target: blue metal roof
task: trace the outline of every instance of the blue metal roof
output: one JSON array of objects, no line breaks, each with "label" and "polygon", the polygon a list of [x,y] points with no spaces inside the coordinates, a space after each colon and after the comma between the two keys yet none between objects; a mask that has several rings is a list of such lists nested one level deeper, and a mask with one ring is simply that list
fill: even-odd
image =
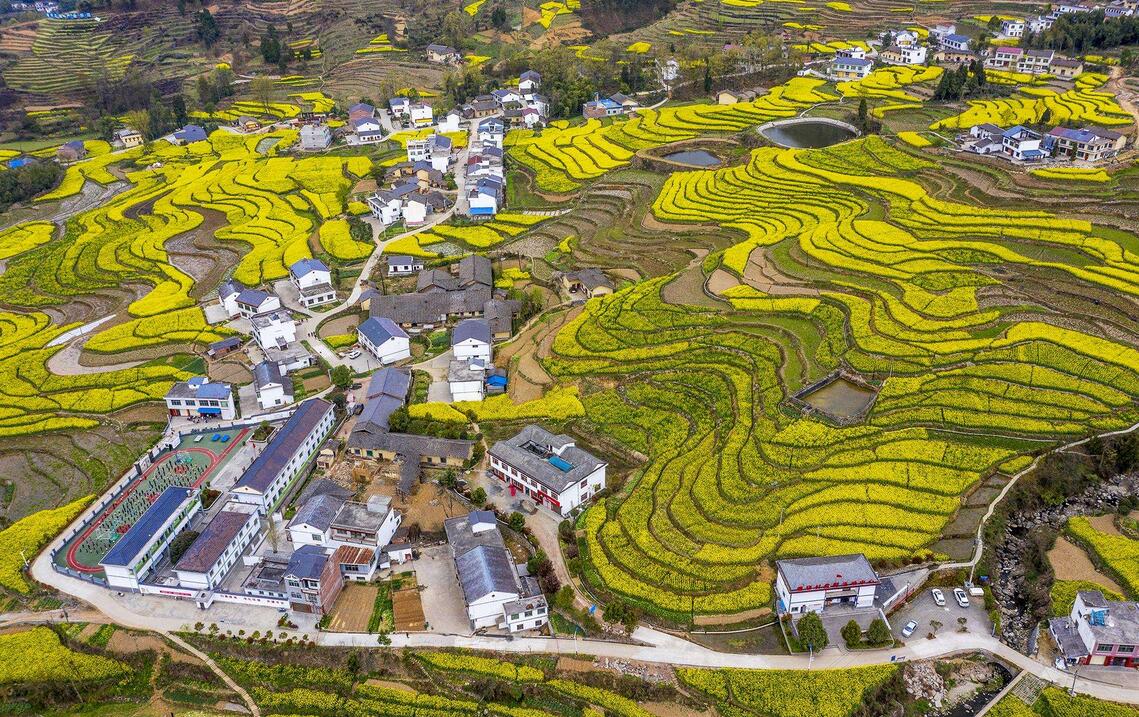
[{"label": "blue metal roof", "polygon": [[196,394],[199,399],[206,399],[227,400],[231,395],[231,389],[229,384],[218,382],[202,383],[196,390]]},{"label": "blue metal roof", "polygon": [[490,207],[471,207],[469,211],[470,215],[491,215],[495,214],[495,210]]},{"label": "blue metal roof", "polygon": [[358,327],[358,332],[370,341],[377,348],[392,338],[408,338],[407,334],[397,325],[389,319],[384,317],[370,317]]},{"label": "blue metal roof", "polygon": [[180,130],[174,133],[175,138],[187,142],[193,142],[207,139],[207,135],[203,127],[195,125],[187,125]]},{"label": "blue metal roof", "polygon": [[289,270],[292,275],[299,278],[313,271],[323,271],[328,272],[329,268],[321,261],[317,259],[306,258],[299,260],[289,267]]},{"label": "blue metal roof", "polygon": [[573,468],[572,464],[557,456],[552,456],[547,459],[549,463],[563,472],[569,472]]},{"label": "blue metal roof", "polygon": [[131,564],[168,519],[177,512],[186,500],[192,493],[192,489],[181,487],[170,487],[160,494],[134,525],[123,535],[102,560],[101,564],[127,567]]}]

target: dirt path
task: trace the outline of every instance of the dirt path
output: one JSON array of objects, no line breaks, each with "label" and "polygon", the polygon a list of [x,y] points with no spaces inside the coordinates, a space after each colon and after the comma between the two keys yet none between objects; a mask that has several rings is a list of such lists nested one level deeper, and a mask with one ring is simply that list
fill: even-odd
[{"label": "dirt path", "polygon": [[1139,110],[1131,99],[1132,95],[1131,91],[1122,85],[1122,80],[1124,73],[1123,67],[1114,66],[1110,67],[1110,78],[1104,87],[1113,93],[1121,107],[1131,115],[1135,124],[1132,133],[1132,144],[1139,142]]},{"label": "dirt path", "polygon": [[237,683],[226,673],[207,655],[191,645],[173,633],[163,631],[164,636],[187,652],[199,658],[232,690],[240,696],[253,717],[261,717],[259,706],[255,703],[247,691]]},{"label": "dirt path", "polygon": [[80,363],[80,357],[84,340],[77,340],[70,344],[62,350],[52,355],[46,363],[46,367],[50,373],[61,376],[94,374],[133,368],[141,365],[145,361],[132,361],[96,366],[90,366]]}]

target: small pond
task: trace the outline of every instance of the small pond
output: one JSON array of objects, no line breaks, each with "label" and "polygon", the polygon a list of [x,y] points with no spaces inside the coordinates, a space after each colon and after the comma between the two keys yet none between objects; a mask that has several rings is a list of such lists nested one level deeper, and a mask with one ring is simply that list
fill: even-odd
[{"label": "small pond", "polygon": [[721,165],[720,159],[711,153],[704,150],[685,150],[671,153],[663,156],[663,158],[676,163],[697,167],[716,167]]},{"label": "small pond", "polygon": [[858,134],[848,127],[820,120],[803,119],[804,120],[766,127],[760,133],[774,143],[784,147],[801,148],[816,148],[825,147],[852,139]]},{"label": "small pond", "polygon": [[800,397],[805,402],[817,410],[842,418],[854,418],[863,413],[870,405],[876,394],[873,390],[864,387],[840,377]]}]

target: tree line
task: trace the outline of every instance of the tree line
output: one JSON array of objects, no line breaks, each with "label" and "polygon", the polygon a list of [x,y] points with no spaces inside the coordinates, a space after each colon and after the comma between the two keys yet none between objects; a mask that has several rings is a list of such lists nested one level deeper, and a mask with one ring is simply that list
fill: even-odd
[{"label": "tree line", "polygon": [[1100,50],[1139,43],[1139,17],[1107,18],[1102,10],[1093,12],[1064,14],[1055,20],[1049,29],[1035,33],[1026,33],[1022,41],[1022,46],[1041,49],[1051,49],[1077,54],[1093,49]]}]

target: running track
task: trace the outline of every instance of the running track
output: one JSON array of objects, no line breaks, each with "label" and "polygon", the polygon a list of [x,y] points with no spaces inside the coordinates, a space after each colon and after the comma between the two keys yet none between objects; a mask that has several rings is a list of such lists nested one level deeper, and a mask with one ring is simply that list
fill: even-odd
[{"label": "running track", "polygon": [[205,455],[210,462],[199,478],[190,487],[197,488],[211,476],[217,465],[242,443],[241,439],[249,432],[249,428],[243,428],[219,455],[207,448],[198,446],[176,449],[167,454],[159,461],[154,463],[129,486],[115,502],[105,507],[100,515],[93,520],[83,532],[74,539],[66,554],[66,560],[69,567],[76,571],[88,574],[94,574],[102,571],[102,567],[82,565],[76,558],[78,548],[114,511],[118,506],[137,490],[140,485],[160,466],[172,459],[175,454],[181,452],[191,452]]}]

